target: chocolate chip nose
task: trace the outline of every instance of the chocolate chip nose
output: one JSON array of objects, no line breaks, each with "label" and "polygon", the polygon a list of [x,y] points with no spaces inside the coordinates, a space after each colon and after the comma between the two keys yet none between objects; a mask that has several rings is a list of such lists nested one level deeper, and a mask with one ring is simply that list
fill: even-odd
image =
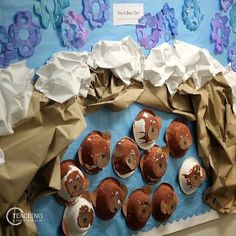
[{"label": "chocolate chip nose", "polygon": [[77,189],[77,185],[75,185],[72,187],[76,190]]}]

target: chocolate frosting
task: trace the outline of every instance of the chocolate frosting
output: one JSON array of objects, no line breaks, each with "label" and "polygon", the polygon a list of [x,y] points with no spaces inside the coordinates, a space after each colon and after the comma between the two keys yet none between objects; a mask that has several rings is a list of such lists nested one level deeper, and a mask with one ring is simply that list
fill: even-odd
[{"label": "chocolate frosting", "polygon": [[140,159],[140,152],[137,145],[134,140],[128,137],[123,137],[125,138],[120,139],[117,143],[113,153],[113,166],[115,171],[120,177],[124,177],[128,174],[133,172],[135,170],[139,163]]},{"label": "chocolate frosting", "polygon": [[178,199],[176,194],[174,191],[172,186],[166,183],[162,183],[155,191],[153,195],[153,199],[152,203],[153,209],[153,217],[158,221],[162,222],[167,220],[171,216],[175,209],[178,203]]},{"label": "chocolate frosting", "polygon": [[87,136],[83,141],[81,145],[78,153],[79,161],[80,163],[89,174],[96,174],[104,168],[109,163],[110,159],[110,134],[108,133],[102,133],[98,131],[94,131],[87,135]]},{"label": "chocolate frosting", "polygon": [[122,186],[119,181],[113,178],[109,177],[102,180],[102,181],[97,188],[96,204],[95,208],[97,216],[102,219],[104,220],[108,220],[114,217],[118,211],[121,207],[123,203],[127,193]]},{"label": "chocolate frosting", "polygon": [[150,196],[151,195],[144,192],[143,189],[137,189],[132,192],[129,197],[127,201],[126,217],[126,221],[129,227],[135,230],[139,229],[145,226],[145,225],[149,218],[152,211],[152,209]]},{"label": "chocolate frosting", "polygon": [[143,178],[145,182],[151,185],[157,183],[165,173],[167,168],[167,160],[169,155],[169,151],[168,147],[159,147],[155,145],[149,150],[145,152],[141,159],[140,165]]},{"label": "chocolate frosting", "polygon": [[174,120],[167,129],[165,138],[166,138],[167,145],[169,146],[171,154],[175,157],[180,157],[184,156],[187,151],[190,147],[192,143],[192,136],[190,131],[188,127],[182,121],[178,120]]}]

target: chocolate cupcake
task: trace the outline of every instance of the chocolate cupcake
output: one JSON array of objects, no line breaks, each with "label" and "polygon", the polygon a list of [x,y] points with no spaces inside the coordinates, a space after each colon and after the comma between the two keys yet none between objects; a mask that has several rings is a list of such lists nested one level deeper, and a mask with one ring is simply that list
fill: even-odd
[{"label": "chocolate cupcake", "polygon": [[188,127],[183,122],[178,120],[174,120],[167,129],[165,137],[168,147],[169,145],[170,152],[173,156],[178,158],[184,156],[187,151],[190,147],[192,143],[192,136],[190,131]]},{"label": "chocolate cupcake", "polygon": [[98,186],[96,191],[90,194],[97,216],[103,220],[109,220],[113,218],[122,206],[127,194],[127,190],[126,186],[122,185],[119,181],[114,178],[110,177],[103,179],[101,182]]},{"label": "chocolate cupcake", "polygon": [[145,152],[141,158],[140,165],[142,175],[145,182],[151,185],[155,184],[160,181],[160,180],[165,173],[167,168],[167,161],[169,154],[169,148],[167,147],[159,147],[155,145],[155,146]]},{"label": "chocolate cupcake", "polygon": [[117,143],[113,153],[113,160],[112,158],[113,166],[114,170],[117,175],[122,178],[127,178],[132,175],[139,164],[140,158],[140,152],[137,145],[134,140],[128,137],[123,137],[125,138],[120,139]]},{"label": "chocolate cupcake", "polygon": [[75,203],[78,199],[79,196],[84,193],[84,192],[88,186],[89,183],[88,180],[82,172],[75,164],[76,163],[72,160],[68,160],[61,162],[61,189],[57,192],[57,196],[58,196],[60,202],[66,205],[71,205]]},{"label": "chocolate cupcake", "polygon": [[143,227],[144,227],[148,220],[152,211],[151,200],[150,196],[151,190],[149,187],[145,187],[141,189],[137,189],[133,191],[125,202],[123,206],[123,212],[125,216],[127,224],[129,227],[135,230],[139,229]]},{"label": "chocolate cupcake", "polygon": [[94,212],[92,204],[86,199],[83,197],[79,197],[78,201],[74,204],[76,205],[68,206],[66,207],[64,213],[62,223],[62,227],[63,231],[66,236],[72,236],[85,235],[90,228],[93,223],[94,217]]},{"label": "chocolate cupcake", "polygon": [[152,208],[153,206],[153,217],[158,221],[162,222],[167,220],[173,213],[178,203],[178,199],[176,193],[175,193],[173,188],[170,184],[164,183],[162,183],[155,191],[153,195]]},{"label": "chocolate cupcake", "polygon": [[155,115],[156,114],[151,111],[146,109],[143,109],[137,116],[133,125],[133,132],[134,138],[136,142],[141,149],[147,150],[154,146],[155,143],[157,139],[158,138],[162,123],[161,118]]},{"label": "chocolate cupcake", "polygon": [[188,195],[194,193],[205,179],[206,178],[206,174],[205,170],[199,163],[195,158],[190,158],[186,160],[185,160],[182,165],[179,171],[179,183],[181,188],[184,193]]},{"label": "chocolate cupcake", "polygon": [[79,149],[78,154],[78,158],[81,165],[85,170],[87,172],[90,174],[96,174],[104,168],[109,163],[110,159],[110,144],[111,138],[109,133],[103,133],[98,131],[94,131],[89,134],[86,137],[83,141]]}]

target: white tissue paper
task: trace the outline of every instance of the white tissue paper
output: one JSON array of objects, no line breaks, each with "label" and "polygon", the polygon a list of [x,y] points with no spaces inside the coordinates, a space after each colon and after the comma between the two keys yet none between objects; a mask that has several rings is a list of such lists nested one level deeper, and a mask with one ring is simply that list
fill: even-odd
[{"label": "white tissue paper", "polygon": [[0,149],[0,165],[5,163],[5,155],[1,148]]},{"label": "white tissue paper", "polygon": [[[172,96],[176,92],[179,85],[191,77],[195,84],[197,90],[213,78],[220,72],[222,72],[226,80],[232,89],[233,99],[233,109],[236,114],[236,74],[229,66],[225,68],[205,49],[180,41],[175,41],[173,45],[165,43],[152,49],[146,60],[141,49],[133,39],[128,36],[119,41],[100,41],[93,46],[92,52],[61,52],[55,53],[49,61],[37,71],[38,79],[35,85],[36,89],[43,93],[52,100],[62,103],[74,96],[81,96],[86,97],[90,88],[91,76],[89,67],[96,69],[97,67],[111,69],[114,75],[121,79],[128,86],[132,78],[138,81],[149,80],[155,86],[161,86],[166,83],[169,92]],[[5,132],[10,129],[5,128]]]},{"label": "white tissue paper", "polygon": [[175,42],[172,46],[167,43],[165,43],[153,49],[145,62],[144,69],[144,78],[149,81],[155,86],[161,86],[164,84],[166,84],[171,95],[175,93],[180,83],[185,82],[190,76],[193,80],[197,89],[201,87],[215,76],[217,69],[212,57],[206,49],[203,49],[193,45],[179,41],[175,41]]},{"label": "white tissue paper", "polygon": [[5,69],[0,69],[0,110],[1,108],[0,117],[0,136],[8,135],[14,133],[13,126],[19,121],[26,117],[27,115],[29,104],[31,98],[33,87],[32,83],[32,79],[34,75],[34,70],[30,69],[26,66],[25,62],[20,62],[11,65]]},{"label": "white tissue paper", "polygon": [[144,63],[144,79],[149,81],[155,86],[161,86],[166,83],[169,92],[172,96],[176,92],[179,85],[186,80],[191,77],[195,83],[196,89],[200,88],[209,81],[217,74],[221,71],[229,85],[232,89],[233,97],[233,109],[236,114],[236,73],[232,70],[230,66],[224,67],[212,56],[210,54],[208,50],[180,41],[175,41],[173,45],[169,45],[168,43],[165,43],[152,49],[149,55]]},{"label": "white tissue paper", "polygon": [[94,68],[98,67],[102,68],[111,69],[112,73],[117,77],[121,79],[125,84],[129,85],[132,78],[138,81],[143,81],[143,66],[144,56],[140,48],[137,44],[130,36],[124,38],[120,41],[100,41],[93,45],[92,51],[91,55],[95,66]]},{"label": "white tissue paper", "polygon": [[90,53],[86,52],[59,52],[54,54],[47,64],[41,67],[36,73],[39,77],[35,85],[36,89],[43,93],[49,98],[60,103],[62,103],[68,100],[74,96],[81,96],[86,97],[89,90],[91,79],[90,69],[89,68],[88,63],[92,65],[94,63],[90,58]]}]

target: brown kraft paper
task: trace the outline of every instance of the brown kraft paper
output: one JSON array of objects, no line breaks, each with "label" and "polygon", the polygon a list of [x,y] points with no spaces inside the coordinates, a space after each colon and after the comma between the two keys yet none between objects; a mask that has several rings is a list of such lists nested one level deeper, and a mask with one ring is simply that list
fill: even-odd
[{"label": "brown kraft paper", "polygon": [[24,206],[24,213],[30,212],[30,208],[29,203],[33,198],[42,194],[46,194],[54,192],[60,189],[60,160],[59,156],[74,139],[87,127],[82,113],[75,98],[74,98],[63,104],[52,102],[43,95],[35,91],[32,96],[30,104],[28,117],[16,125],[15,132],[13,135],[2,137],[0,139],[0,146],[5,153],[6,163],[0,166],[0,214],[1,218],[0,225],[0,235],[4,236],[23,235],[36,235],[36,229],[33,222],[28,222],[24,223],[19,226],[12,226],[6,223],[5,213],[12,206],[20,207]]},{"label": "brown kraft paper", "polygon": [[[190,120],[195,120],[197,128],[198,149],[199,155],[202,159],[205,167],[212,182],[212,185],[205,192],[203,199],[208,205],[219,212],[226,213],[232,213],[236,212],[236,123],[236,117],[232,110],[232,93],[231,89],[221,74],[218,75],[197,91],[191,79],[185,83],[180,85],[176,94],[171,98],[165,85],[161,87],[154,87],[149,82],[145,82],[142,86],[139,82],[132,81],[131,85],[127,86],[115,85],[113,81],[117,80],[122,83],[112,75],[109,81],[109,85],[104,91],[104,87],[100,87],[99,92],[103,91],[101,97],[97,97],[96,102],[87,104],[87,109],[108,105],[115,111],[127,108],[131,104],[135,102],[157,109],[167,112],[171,112],[184,117]],[[111,91],[115,91],[118,86],[119,94],[111,99],[107,100],[108,95],[113,96]],[[100,76],[100,80],[108,78],[106,73],[106,78]]]},{"label": "brown kraft paper", "polygon": [[[31,102],[29,114],[27,119],[17,124],[13,135],[0,138],[0,146],[6,154],[6,163],[0,166],[0,186],[4,186],[0,191],[0,214],[4,222],[6,212],[10,206],[24,203],[30,213],[29,204],[35,197],[57,191],[60,187],[60,173],[59,166],[61,153],[82,131],[86,126],[84,116],[93,112],[105,105],[110,107],[114,111],[118,111],[126,108],[134,102],[167,112],[171,112],[192,120],[196,120],[198,145],[198,151],[211,180],[212,184],[205,192],[203,199],[209,206],[223,213],[234,213],[236,209],[236,166],[235,162],[236,156],[236,117],[232,110],[232,93],[231,89],[221,74],[218,75],[199,90],[195,89],[191,79],[180,85],[176,94],[172,98],[164,86],[156,88],[146,81],[142,84],[133,80],[128,87],[121,81],[113,76],[109,70],[98,69],[92,73],[91,91],[86,99],[74,98],[63,104],[59,104],[51,101],[38,92],[34,92]],[[22,224],[14,234],[6,234],[5,230],[10,228],[1,222],[1,228],[0,235],[19,235],[20,230],[24,229],[24,235],[36,235],[36,229],[31,225]]]}]

